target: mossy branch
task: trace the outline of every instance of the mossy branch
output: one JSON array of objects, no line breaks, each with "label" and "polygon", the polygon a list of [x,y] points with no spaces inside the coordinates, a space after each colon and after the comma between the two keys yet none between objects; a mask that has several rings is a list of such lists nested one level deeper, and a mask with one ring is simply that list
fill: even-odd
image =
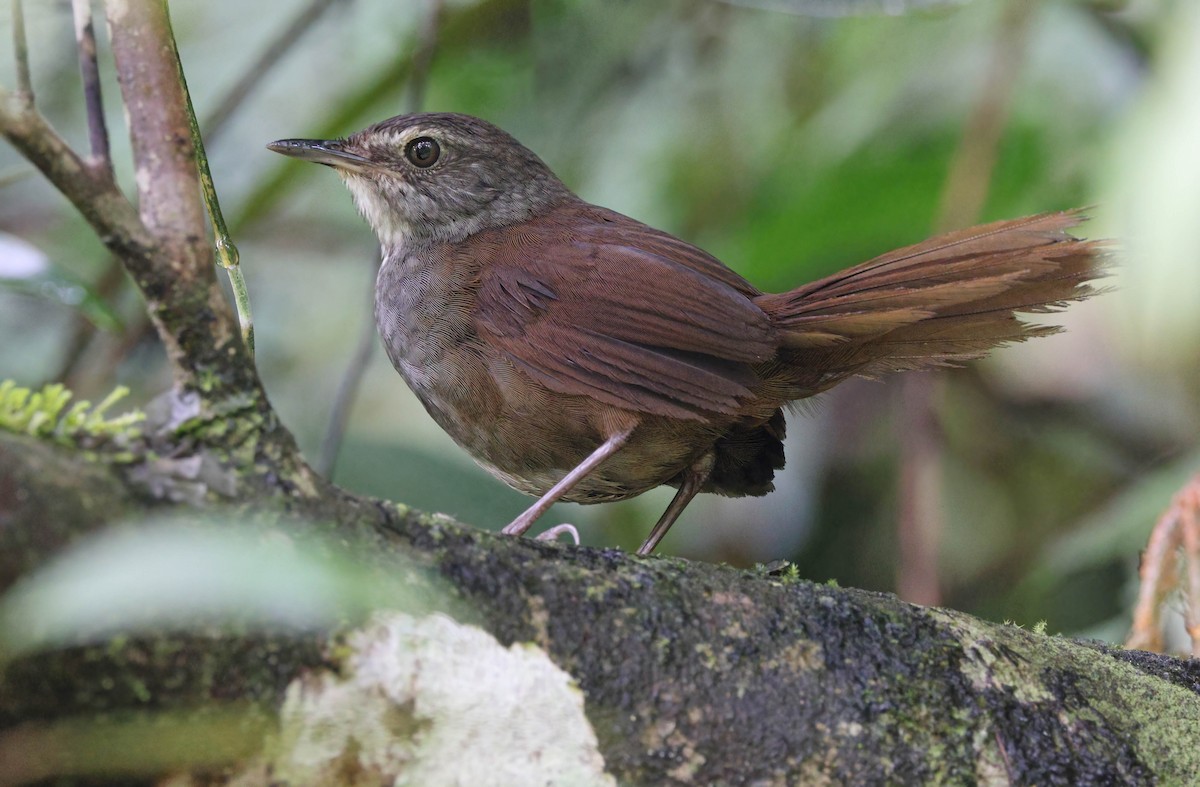
[{"label": "mossy branch", "polygon": [[[890,595],[813,584],[777,574],[508,539],[328,489],[310,499],[293,496],[288,478],[280,478],[276,494],[245,502],[221,518],[240,533],[252,528],[262,542],[288,544],[313,531],[360,547],[365,573],[399,562],[424,568],[450,588],[458,619],[479,625],[501,644],[532,642],[578,682],[607,769],[624,784],[788,783],[994,783],[1045,784],[1187,782],[1200,768],[1200,666],[1195,662],[1097,646],[902,602]],[[226,633],[129,638],[20,659],[9,666],[0,683],[0,719],[69,718],[144,706],[147,697],[163,711],[254,700],[277,708],[291,684],[300,693],[317,680],[346,680],[342,638]],[[0,562],[30,555],[22,573],[52,558],[62,543],[147,508],[116,468],[93,465],[65,450],[0,432],[0,474],[32,491],[20,500],[0,495]],[[35,533],[48,517],[73,529],[30,545],[21,534]],[[420,725],[396,728],[400,743]],[[356,724],[352,712],[338,724]]]}]

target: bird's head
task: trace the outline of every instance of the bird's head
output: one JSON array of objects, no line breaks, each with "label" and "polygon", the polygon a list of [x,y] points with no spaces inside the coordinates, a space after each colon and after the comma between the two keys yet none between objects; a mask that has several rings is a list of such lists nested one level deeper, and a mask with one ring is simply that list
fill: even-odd
[{"label": "bird's head", "polygon": [[284,139],[267,145],[272,151],[335,168],[350,190],[358,210],[370,224],[385,247],[401,247],[414,242],[456,242],[481,229],[522,222],[572,197],[571,193],[534,153],[493,124],[463,114],[430,113],[395,116],[344,138],[332,140]]}]

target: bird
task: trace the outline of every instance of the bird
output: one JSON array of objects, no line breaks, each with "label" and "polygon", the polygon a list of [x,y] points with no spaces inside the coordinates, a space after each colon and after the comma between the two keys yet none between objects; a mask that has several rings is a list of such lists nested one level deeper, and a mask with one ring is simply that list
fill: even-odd
[{"label": "bird", "polygon": [[785,408],[850,378],[960,364],[1000,346],[1054,333],[1057,326],[1025,322],[1017,313],[1051,312],[1093,295],[1105,265],[1105,245],[1069,234],[1085,218],[1079,210],[1051,212],[948,232],[781,293],[764,293],[725,264],[693,244],[576,196],[534,152],[486,120],[454,112],[398,115],[339,139],[282,139],[268,144],[271,151],[334,168],[381,244],[382,259],[375,287],[375,320],[389,359],[437,423],[489,473],[537,500],[501,532],[521,536],[558,500],[589,504],[628,499],[665,484],[678,491],[637,552],[648,556],[694,497],[702,492],[734,497],[766,495],[784,464]]}]

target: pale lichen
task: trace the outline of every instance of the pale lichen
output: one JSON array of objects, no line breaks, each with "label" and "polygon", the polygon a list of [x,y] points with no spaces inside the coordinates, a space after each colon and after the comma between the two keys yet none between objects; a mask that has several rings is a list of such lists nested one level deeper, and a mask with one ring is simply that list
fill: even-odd
[{"label": "pale lichen", "polygon": [[397,785],[528,784],[616,785],[606,773],[594,732],[584,713],[583,696],[568,674],[556,667],[539,647],[519,644],[506,648],[485,631],[439,614],[422,618],[391,612],[377,614],[369,625],[352,634],[342,652],[342,671],[312,674],[291,684],[281,710],[281,731],[267,750],[268,770],[278,780],[292,784],[392,784]]}]

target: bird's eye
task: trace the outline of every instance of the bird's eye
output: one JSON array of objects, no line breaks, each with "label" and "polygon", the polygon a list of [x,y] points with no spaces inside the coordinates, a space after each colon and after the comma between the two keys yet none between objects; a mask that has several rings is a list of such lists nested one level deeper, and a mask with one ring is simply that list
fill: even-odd
[{"label": "bird's eye", "polygon": [[419,168],[427,168],[436,163],[440,155],[440,146],[435,140],[429,137],[419,137],[409,142],[405,148],[405,156],[413,165]]}]

